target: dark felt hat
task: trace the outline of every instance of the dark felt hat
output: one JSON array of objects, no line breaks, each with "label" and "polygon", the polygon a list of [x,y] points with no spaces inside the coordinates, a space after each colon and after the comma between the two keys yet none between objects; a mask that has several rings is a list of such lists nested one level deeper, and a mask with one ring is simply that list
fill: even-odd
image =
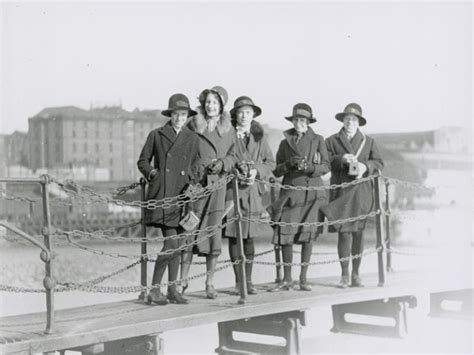
[{"label": "dark felt hat", "polygon": [[317,121],[315,117],[313,117],[312,110],[310,106],[304,103],[297,103],[293,108],[293,113],[291,116],[285,117],[287,120],[291,121],[296,117],[301,117],[309,119],[309,123],[313,123]]},{"label": "dark felt hat", "polygon": [[253,101],[250,97],[246,96],[241,96],[236,99],[234,103],[234,107],[230,110],[230,114],[233,119],[235,119],[235,116],[237,112],[238,108],[245,106],[249,106],[253,108],[254,112],[255,113],[254,118],[259,116],[262,112],[261,108],[255,105]]},{"label": "dark felt hat", "polygon": [[168,109],[161,112],[162,115],[169,117],[171,117],[171,113],[176,110],[187,110],[189,116],[193,116],[197,114],[197,112],[191,109],[190,106],[188,98],[183,94],[178,93],[171,96],[169,100]]},{"label": "dark felt hat", "polygon": [[340,121],[343,122],[344,117],[349,114],[353,114],[359,118],[359,124],[360,126],[364,126],[367,122],[367,121],[362,115],[362,111],[361,106],[356,103],[350,103],[345,107],[344,112],[339,113],[335,115],[335,118]]}]

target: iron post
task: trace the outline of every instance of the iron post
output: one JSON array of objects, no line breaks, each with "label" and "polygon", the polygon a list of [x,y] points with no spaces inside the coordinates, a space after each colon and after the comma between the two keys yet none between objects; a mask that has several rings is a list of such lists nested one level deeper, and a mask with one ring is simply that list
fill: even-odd
[{"label": "iron post", "polygon": [[375,209],[378,211],[380,211],[380,213],[376,215],[376,245],[378,252],[378,286],[383,287],[385,279],[384,259],[383,261],[384,253],[384,249],[383,226],[383,216],[381,196],[380,189],[380,175],[377,175],[374,179],[374,187]]},{"label": "iron post", "polygon": [[238,302],[240,304],[245,304],[247,296],[247,281],[245,269],[246,260],[243,245],[243,239],[241,227],[241,221],[242,215],[240,207],[239,195],[238,176],[238,171],[234,171],[233,188],[234,210],[234,215],[236,219],[235,224],[235,228],[237,235],[237,242],[240,254],[239,258],[240,262],[239,267],[239,277],[240,298]]}]

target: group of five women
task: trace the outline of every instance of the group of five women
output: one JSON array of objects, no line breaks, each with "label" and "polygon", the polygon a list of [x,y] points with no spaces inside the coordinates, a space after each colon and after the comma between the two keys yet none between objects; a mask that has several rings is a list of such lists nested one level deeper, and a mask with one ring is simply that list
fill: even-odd
[{"label": "group of five women", "polygon": [[[295,287],[291,273],[294,243],[302,244],[299,290],[312,291],[307,279],[307,272],[312,252],[312,243],[323,228],[312,223],[327,219],[334,222],[330,231],[339,231],[338,248],[342,271],[339,287],[363,286],[359,275],[360,258],[354,258],[351,278],[349,278],[349,256],[362,253],[362,232],[365,226],[365,220],[349,223],[338,223],[338,220],[370,212],[373,202],[370,181],[332,190],[329,196],[326,190],[315,188],[325,185],[322,176],[331,172],[331,183],[337,184],[361,178],[383,168],[383,162],[373,139],[364,135],[358,128],[366,123],[359,105],[350,103],[336,118],[344,124],[341,131],[325,140],[308,126],[316,121],[310,106],[303,103],[294,105],[292,115],[285,117],[294,127],[286,131],[274,159],[263,127],[256,121],[263,111],[247,96],[238,97],[229,113],[223,109],[229,100],[225,88],[216,86],[199,94],[200,106],[195,110],[191,109],[188,98],[183,93],[170,96],[168,109],[161,112],[170,119],[166,124],[150,132],[137,163],[139,170],[149,182],[147,198],[157,200],[199,190],[223,179],[236,169],[243,178],[239,180],[239,206],[245,219],[240,222],[246,260],[245,269],[248,294],[254,294],[258,292],[252,281],[252,264],[255,254],[254,238],[258,232],[258,224],[250,220],[260,219],[265,207],[277,224],[272,242],[281,246],[284,264],[284,280],[269,291],[291,290]],[[226,188],[216,189],[183,208],[179,206],[164,208],[146,209],[145,224],[161,229],[164,239],[163,248],[155,264],[152,285],[159,285],[167,268],[169,287],[166,295],[162,294],[160,287],[153,288],[146,298],[149,304],[189,303],[183,295],[188,285],[188,277],[193,254],[205,256],[207,271],[205,286],[206,297],[212,299],[219,296],[213,284],[217,261],[222,249],[222,235],[228,237],[229,256],[233,262],[239,259],[236,228],[232,222],[221,229],[224,219],[231,214],[233,197],[230,183]],[[263,206],[262,197],[265,192],[265,184],[261,182],[273,176],[283,178],[282,184],[297,188],[281,189],[279,198],[269,206]],[[240,274],[234,263],[236,289],[242,281]],[[181,263],[180,290],[176,287]],[[185,238],[176,235],[194,230]],[[191,228],[188,223],[190,219],[195,221]]]}]

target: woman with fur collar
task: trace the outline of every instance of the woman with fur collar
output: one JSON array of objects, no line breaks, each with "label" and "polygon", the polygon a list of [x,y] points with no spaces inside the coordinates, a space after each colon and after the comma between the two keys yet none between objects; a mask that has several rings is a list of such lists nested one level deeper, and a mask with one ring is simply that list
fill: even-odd
[{"label": "woman with fur collar", "polygon": [[[236,147],[237,169],[247,179],[239,182],[239,197],[242,216],[250,218],[260,218],[263,211],[262,196],[265,191],[265,186],[261,183],[255,183],[255,178],[262,179],[267,179],[272,176],[272,172],[275,167],[275,161],[262,126],[253,119],[261,115],[261,110],[248,96],[241,96],[235,100],[233,108],[230,112],[233,125],[236,129],[237,142]],[[246,260],[253,261],[255,254],[254,237],[258,234],[257,223],[241,221],[241,228],[243,239],[243,247]],[[238,261],[240,253],[237,242],[238,235],[234,225],[230,223],[225,230],[225,234],[229,242],[229,254],[232,262]],[[252,282],[252,263],[245,263],[245,270],[247,285],[248,294],[256,294],[257,290]],[[239,266],[234,265],[234,271],[236,282],[236,291],[239,292],[240,275]],[[230,183],[227,193],[226,200],[233,201],[233,191]]]},{"label": "woman with fur collar", "polygon": [[[330,171],[329,160],[324,138],[315,133],[308,125],[315,122],[310,105],[300,103],[293,106],[293,115],[285,118],[293,123],[294,128],[288,130],[284,132],[285,139],[281,141],[276,157],[277,165],[274,173],[276,177],[283,176],[282,184],[295,186],[310,187],[323,186],[322,176]],[[327,196],[326,191],[316,190],[293,190],[281,189],[279,198],[272,207],[272,218],[276,221],[290,223],[294,222],[301,223],[322,221],[323,217],[319,210],[321,206],[327,205]],[[313,225],[307,226],[295,226],[290,224],[278,226],[272,243],[282,246],[283,262],[292,264],[293,243],[302,244],[301,262],[309,263],[312,252],[312,241],[318,236],[320,229]],[[291,266],[284,266],[284,281],[271,291],[289,290],[293,288],[291,272]],[[311,287],[307,282],[307,275],[308,265],[301,266],[300,281],[300,290],[310,291]]]},{"label": "woman with fur collar", "polygon": [[[203,186],[225,177],[235,167],[235,148],[236,138],[235,131],[231,123],[229,114],[224,111],[224,107],[227,102],[228,96],[224,88],[217,86],[204,90],[199,96],[201,107],[197,110],[198,114],[190,119],[188,127],[199,135],[198,156],[194,169]],[[193,211],[200,220],[197,229],[201,231],[195,238],[199,239],[203,237],[203,241],[197,244],[195,250],[200,255],[206,257],[206,265],[208,273],[206,280],[206,297],[214,300],[218,295],[214,287],[214,275],[218,257],[221,253],[222,235],[221,230],[217,226],[221,226],[224,215],[226,190],[220,189],[198,201],[194,204]],[[192,259],[192,250],[188,250],[183,256],[181,273],[183,292],[187,289],[187,280]],[[216,226],[215,231],[202,230],[212,226]],[[213,233],[213,237],[207,238],[209,233]]]}]

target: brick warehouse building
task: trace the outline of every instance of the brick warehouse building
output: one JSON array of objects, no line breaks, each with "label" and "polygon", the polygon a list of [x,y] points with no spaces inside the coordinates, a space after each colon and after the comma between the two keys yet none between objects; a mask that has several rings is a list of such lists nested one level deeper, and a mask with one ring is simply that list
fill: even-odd
[{"label": "brick warehouse building", "polygon": [[119,181],[137,180],[139,173],[135,165],[148,133],[153,129],[163,124],[167,119],[157,110],[135,110],[131,112],[124,110],[120,106],[93,108],[86,110],[72,106],[46,108],[29,119],[28,139],[29,143],[29,167],[34,171],[38,169],[68,168],[84,166],[109,169],[110,180]]}]

